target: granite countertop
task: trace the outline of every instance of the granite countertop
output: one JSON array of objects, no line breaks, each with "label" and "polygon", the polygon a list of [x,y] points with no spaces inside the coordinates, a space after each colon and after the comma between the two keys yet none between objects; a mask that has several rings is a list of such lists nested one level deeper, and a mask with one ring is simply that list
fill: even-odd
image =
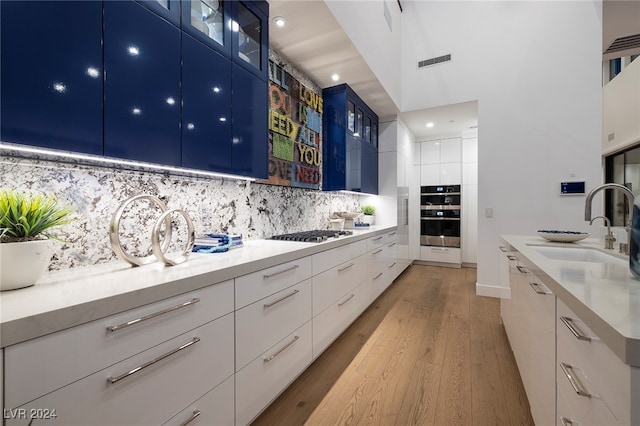
[{"label": "granite countertop", "polygon": [[[574,243],[562,243],[548,242],[538,236],[519,236],[508,235],[500,237],[514,250],[519,252],[518,258],[588,326],[625,364],[640,368],[640,280],[632,277],[628,265],[628,257],[617,253],[617,251],[603,249],[603,242],[595,239],[588,239]],[[561,247],[577,247],[592,248],[610,254],[622,260],[616,263],[605,263],[578,261],[556,260],[548,258],[532,247],[538,245]]]},{"label": "granite countertop", "polygon": [[205,254],[192,253],[186,262],[175,266],[164,266],[157,263],[134,268],[125,262],[117,261],[84,268],[71,269],[46,273],[34,286],[0,293],[0,347],[4,347],[71,327],[231,279],[263,269],[384,233],[394,231],[396,226],[353,230],[353,235],[331,239],[321,243],[263,240],[244,241],[244,246],[225,253]]}]

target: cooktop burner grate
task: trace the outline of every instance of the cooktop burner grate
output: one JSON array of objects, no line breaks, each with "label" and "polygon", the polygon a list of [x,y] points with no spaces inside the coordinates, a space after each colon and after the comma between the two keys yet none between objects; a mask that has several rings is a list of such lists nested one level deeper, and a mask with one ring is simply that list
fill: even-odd
[{"label": "cooktop burner grate", "polygon": [[273,240],[298,241],[299,242],[315,242],[317,243],[326,241],[330,238],[337,238],[341,236],[353,235],[352,231],[332,230],[313,230],[311,231],[307,231],[284,234],[273,236],[270,238]]}]

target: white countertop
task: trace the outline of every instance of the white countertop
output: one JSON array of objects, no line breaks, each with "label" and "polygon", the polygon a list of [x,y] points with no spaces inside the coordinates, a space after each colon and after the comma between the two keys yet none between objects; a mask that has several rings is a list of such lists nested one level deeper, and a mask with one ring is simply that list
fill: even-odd
[{"label": "white countertop", "polygon": [[[628,265],[628,257],[611,250],[603,250],[604,241],[589,239],[574,243],[561,243],[549,242],[538,236],[516,236],[508,235],[501,238],[513,249],[519,252],[518,258],[588,326],[625,363],[640,368],[640,280],[632,277]],[[613,254],[627,261],[619,264],[558,260],[548,258],[530,246],[543,245],[559,247],[581,247],[594,248],[600,251]]]},{"label": "white countertop", "polygon": [[186,262],[175,266],[164,266],[157,263],[138,267],[119,261],[87,267],[47,273],[34,286],[0,293],[0,347],[4,347],[158,301],[273,266],[383,233],[394,231],[397,227],[372,227],[368,229],[354,229],[353,235],[316,243],[268,240],[244,241],[244,247],[231,250],[225,253],[204,254],[192,253]]}]

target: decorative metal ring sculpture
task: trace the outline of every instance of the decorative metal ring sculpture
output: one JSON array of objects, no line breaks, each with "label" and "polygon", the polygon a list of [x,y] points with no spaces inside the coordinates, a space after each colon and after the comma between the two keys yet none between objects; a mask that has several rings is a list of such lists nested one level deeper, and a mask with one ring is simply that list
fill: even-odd
[{"label": "decorative metal ring sculpture", "polygon": [[[189,215],[184,210],[178,209],[172,209],[164,212],[157,220],[153,229],[152,236],[152,249],[155,256],[162,262],[167,265],[176,265],[186,261],[193,248],[195,241],[195,236],[193,223]],[[170,223],[171,223],[170,215],[173,213],[178,213],[183,216],[187,224],[187,229],[188,239],[184,251],[178,256],[172,259],[168,258],[166,255],[166,249],[163,249],[160,243],[160,231],[163,224],[168,218]],[[167,241],[166,237],[164,242]]]},{"label": "decorative metal ring sculpture", "polygon": [[[142,194],[131,197],[120,204],[114,213],[111,220],[109,228],[109,235],[112,248],[117,257],[135,266],[140,266],[152,263],[160,260],[164,263],[170,265],[174,265],[185,262],[194,244],[195,237],[193,224],[188,214],[182,210],[168,210],[167,206],[157,197],[149,195]],[[137,257],[125,251],[122,246],[119,233],[122,216],[125,210],[129,205],[138,200],[147,200],[154,204],[161,210],[162,214],[155,224],[152,231],[152,247],[153,255],[142,257]],[[182,254],[174,259],[170,259],[165,256],[171,242],[172,230],[172,221],[170,215],[175,212],[180,213],[185,219],[187,223],[188,233],[188,239],[187,246]],[[164,225],[164,237],[162,242],[160,242],[160,234],[163,223]]]}]

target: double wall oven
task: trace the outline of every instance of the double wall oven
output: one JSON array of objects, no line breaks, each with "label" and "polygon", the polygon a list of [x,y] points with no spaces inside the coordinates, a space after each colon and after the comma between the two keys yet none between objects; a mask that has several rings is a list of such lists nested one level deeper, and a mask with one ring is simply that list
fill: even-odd
[{"label": "double wall oven", "polygon": [[421,228],[420,245],[425,246],[452,247],[460,247],[461,203],[461,185],[438,185],[436,186],[422,186],[420,195],[421,203],[420,208]]}]

